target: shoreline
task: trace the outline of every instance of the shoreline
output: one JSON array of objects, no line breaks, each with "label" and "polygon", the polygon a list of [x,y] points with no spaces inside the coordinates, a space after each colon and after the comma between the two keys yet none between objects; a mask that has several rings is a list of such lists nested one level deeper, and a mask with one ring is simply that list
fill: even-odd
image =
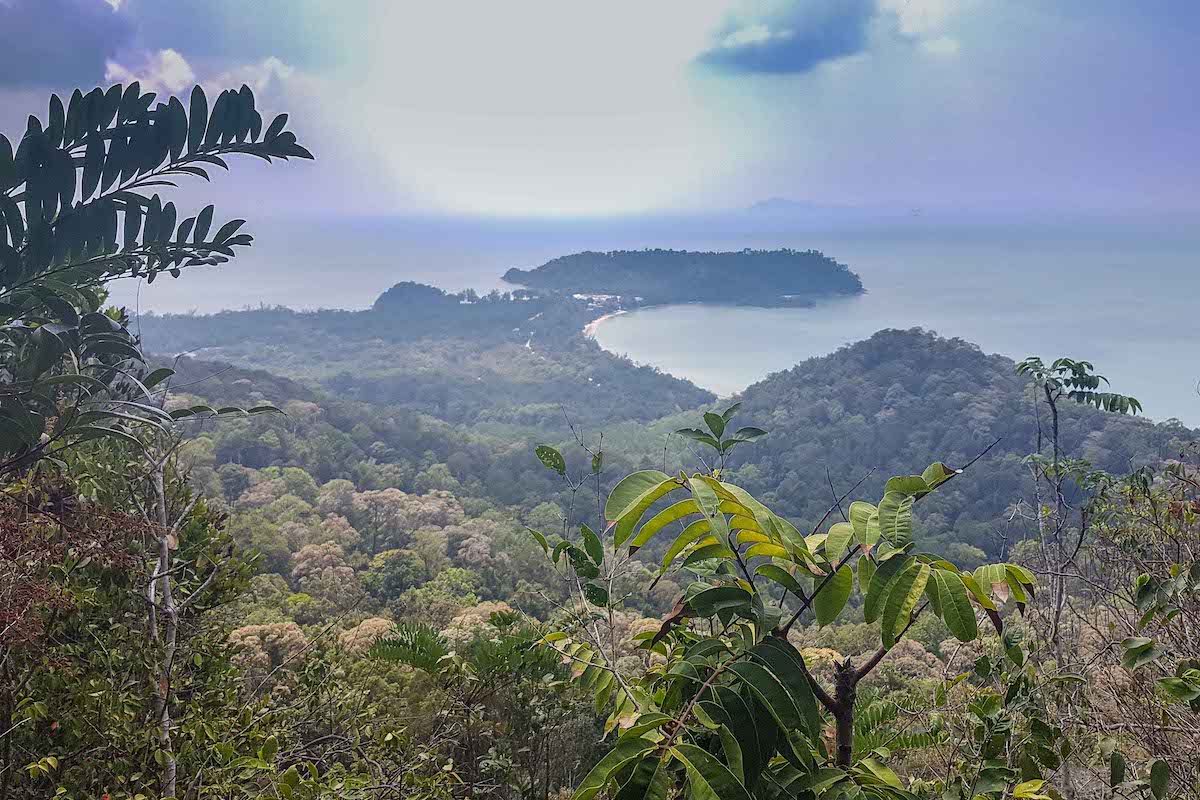
[{"label": "shoreline", "polygon": [[628,313],[624,308],[619,310],[607,313],[593,320],[585,325],[582,330],[583,335],[590,338],[595,338],[595,333],[600,324],[609,319]]}]

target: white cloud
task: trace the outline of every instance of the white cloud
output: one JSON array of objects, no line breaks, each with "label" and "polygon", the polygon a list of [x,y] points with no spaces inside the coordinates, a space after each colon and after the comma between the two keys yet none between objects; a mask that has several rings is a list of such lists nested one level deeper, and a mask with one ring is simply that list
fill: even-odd
[{"label": "white cloud", "polygon": [[947,23],[958,7],[960,0],[880,0],[880,8],[894,14],[898,21],[899,31],[906,35],[921,38],[935,35],[944,29]]},{"label": "white cloud", "polygon": [[763,44],[775,39],[785,39],[790,37],[794,34],[790,30],[778,31],[773,31],[765,24],[755,24],[737,30],[727,35],[719,42],[718,46],[724,48],[737,48],[749,45]]},{"label": "white cloud", "polygon": [[295,69],[273,55],[257,63],[242,65],[225,71],[206,79],[204,83],[223,88],[236,88],[243,84],[247,85],[257,94],[278,87],[280,83],[291,78],[296,74]]},{"label": "white cloud", "polygon": [[196,76],[190,64],[178,51],[168,48],[147,55],[140,66],[132,68],[111,60],[106,63],[105,79],[110,82],[127,83],[138,80],[144,90],[173,93],[181,91],[196,83]]}]

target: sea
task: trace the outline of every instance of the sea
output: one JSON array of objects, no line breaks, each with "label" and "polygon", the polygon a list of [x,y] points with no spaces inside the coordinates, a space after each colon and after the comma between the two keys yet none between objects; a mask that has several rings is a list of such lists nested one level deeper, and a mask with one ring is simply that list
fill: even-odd
[{"label": "sea", "polygon": [[[152,286],[129,281],[112,284],[112,297],[135,312],[199,313],[277,305],[299,308],[367,308],[383,290],[403,280],[482,292],[513,289],[499,277],[511,266],[530,267],[571,252],[656,247],[697,250],[791,247],[822,250],[860,274],[867,291],[860,296],[822,301],[810,308],[766,308],[689,304],[643,308],[606,319],[591,330],[601,346],[728,396],[805,359],[828,354],[885,328],[925,328],[1013,358],[1067,356],[1091,361],[1118,391],[1140,398],[1148,416],[1200,426],[1200,226],[1196,220],[1052,218],[990,220],[936,219],[895,215],[873,219],[784,219],[743,213],[723,216],[555,220],[425,218],[269,219],[254,225],[255,245],[228,265],[194,271],[177,280],[163,277]],[[732,289],[739,276],[727,276]]]}]

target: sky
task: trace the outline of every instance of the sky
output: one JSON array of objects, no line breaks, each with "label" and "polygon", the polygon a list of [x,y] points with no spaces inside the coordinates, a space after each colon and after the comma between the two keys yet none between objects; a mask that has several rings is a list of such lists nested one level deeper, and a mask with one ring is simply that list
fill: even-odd
[{"label": "sky", "polygon": [[135,80],[164,94],[251,85],[261,108],[290,113],[292,127],[318,160],[281,169],[249,164],[214,191],[264,214],[568,217],[721,212],[780,197],[802,205],[960,210],[1004,214],[1017,210],[1151,214],[1200,212],[1200,92],[1200,3],[1190,0],[613,0],[607,2],[403,0],[0,0],[0,130],[16,139],[29,112],[44,117],[48,93]]}]

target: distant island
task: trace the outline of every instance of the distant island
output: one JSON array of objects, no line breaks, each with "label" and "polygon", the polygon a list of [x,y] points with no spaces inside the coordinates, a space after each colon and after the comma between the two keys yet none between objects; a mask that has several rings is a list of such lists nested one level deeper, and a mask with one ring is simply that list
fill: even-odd
[{"label": "distant island", "polygon": [[816,250],[747,250],[732,252],[697,252],[662,249],[634,251],[584,252],[557,258],[531,270],[512,268],[502,277],[508,282],[533,289],[634,298],[640,304],[700,302],[771,306],[806,305],[821,297],[861,294],[864,290],[860,277],[844,265]]}]

